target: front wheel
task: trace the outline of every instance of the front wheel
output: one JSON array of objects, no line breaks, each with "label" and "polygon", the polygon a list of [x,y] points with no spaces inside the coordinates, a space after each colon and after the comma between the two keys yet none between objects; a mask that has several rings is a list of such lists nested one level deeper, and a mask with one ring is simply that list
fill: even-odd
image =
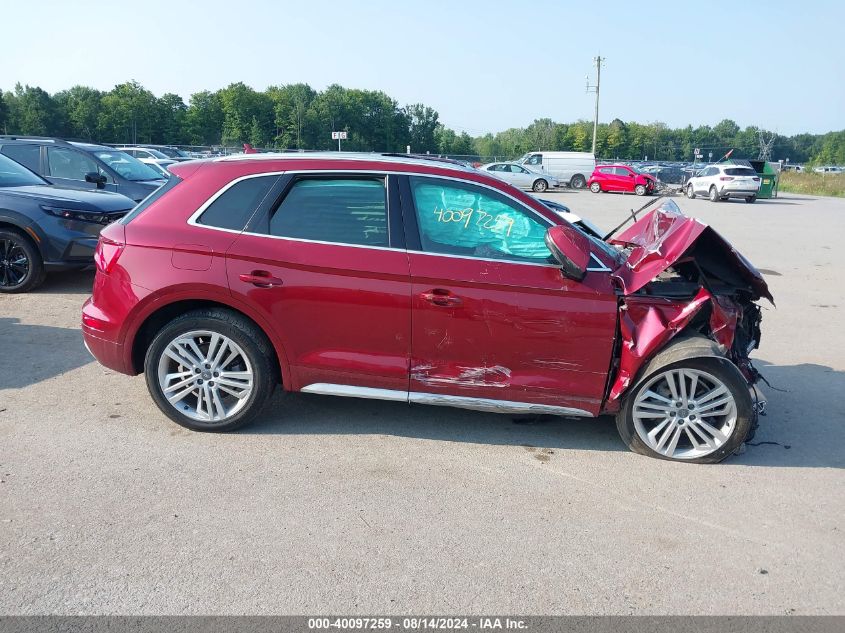
[{"label": "front wheel", "polygon": [[546,191],[548,187],[547,181],[543,179],[539,179],[534,182],[532,188],[534,192],[541,193]]},{"label": "front wheel", "polygon": [[591,183],[590,188],[591,192],[596,193],[600,193],[601,191],[601,187],[599,183],[598,182],[595,182]]},{"label": "front wheel", "polygon": [[570,187],[576,189],[580,189],[586,186],[586,180],[583,175],[577,174],[571,178],[570,183]]},{"label": "front wheel", "polygon": [[0,229],[0,293],[23,293],[34,289],[44,281],[46,274],[41,256],[36,246],[23,234],[16,230],[10,229]]},{"label": "front wheel", "polygon": [[638,382],[630,392],[617,418],[617,428],[623,440],[633,452],[662,459],[698,463],[715,463],[721,461],[738,448],[751,431],[753,420],[753,406],[746,381],[735,365],[726,359],[717,357],[697,357],[676,362],[658,369]]},{"label": "front wheel", "polygon": [[750,204],[755,202],[757,198],[756,194],[745,198],[746,203],[748,203]]},{"label": "front wheel", "polygon": [[637,196],[644,196],[646,192],[646,188],[644,185],[638,184],[640,185],[636,185],[634,191]]},{"label": "front wheel", "polygon": [[224,309],[204,309],[189,312],[173,320],[156,335],[146,353],[145,368],[147,386],[154,400],[163,413],[182,426],[199,431],[229,431],[244,425],[258,415],[274,389],[277,381],[277,371],[271,344],[261,330],[241,315]]},{"label": "front wheel", "polygon": [[721,199],[715,186],[711,186],[709,190],[709,200],[712,202],[717,202]]},{"label": "front wheel", "polygon": [[686,194],[689,199],[694,199],[696,196],[692,184],[688,184],[686,188]]}]

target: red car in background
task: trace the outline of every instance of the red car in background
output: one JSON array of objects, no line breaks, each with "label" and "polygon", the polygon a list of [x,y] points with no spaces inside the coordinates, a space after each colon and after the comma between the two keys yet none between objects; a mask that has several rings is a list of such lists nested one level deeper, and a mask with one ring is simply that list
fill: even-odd
[{"label": "red car in background", "polygon": [[391,155],[318,153],[310,154],[250,154],[174,164],[170,180],[120,221],[103,229],[97,250],[93,295],[81,310],[85,346],[103,365],[129,375],[144,373],[150,394],[163,413],[182,426],[201,431],[231,431],[258,416],[279,384],[287,391],[457,407],[493,412],[592,417],[615,414],[620,436],[632,450],[662,459],[715,463],[733,452],[753,433],[762,404],[754,385],[759,378],[748,357],[760,340],[760,297],[772,298],[760,273],[713,230],[681,213],[671,201],[646,214],[616,238],[606,242],[565,221],[537,199],[488,174],[456,164]]},{"label": "red car in background", "polygon": [[620,164],[598,165],[588,180],[587,185],[593,193],[608,192],[615,192],[634,193],[640,196],[653,194],[656,187],[656,179],[650,175],[641,173],[629,166]]}]

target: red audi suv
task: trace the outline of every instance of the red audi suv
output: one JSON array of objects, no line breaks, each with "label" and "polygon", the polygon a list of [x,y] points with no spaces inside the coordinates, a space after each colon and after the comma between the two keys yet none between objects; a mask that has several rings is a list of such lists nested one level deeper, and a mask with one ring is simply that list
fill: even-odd
[{"label": "red audi suv", "polygon": [[604,241],[568,223],[536,199],[498,179],[462,165],[390,155],[317,153],[288,155],[256,154],[174,164],[170,181],[120,221],[103,229],[95,258],[97,269],[92,296],[83,306],[82,327],[87,348],[105,366],[131,376],[143,372],[152,397],[164,413],[182,426],[201,431],[230,431],[258,416],[278,383],[286,390],[467,408],[493,412],[595,417],[613,413],[623,441],[636,452],[667,459],[715,463],[736,450],[754,429],[762,403],[754,384],[759,378],[748,357],[759,341],[760,310],[755,301],[771,297],[761,274],[712,229],[683,215],[672,202],[651,210],[613,240]]}]

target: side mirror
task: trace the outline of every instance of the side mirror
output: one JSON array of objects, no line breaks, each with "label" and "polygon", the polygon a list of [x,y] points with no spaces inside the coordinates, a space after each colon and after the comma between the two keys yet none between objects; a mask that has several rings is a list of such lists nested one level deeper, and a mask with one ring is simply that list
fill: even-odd
[{"label": "side mirror", "polygon": [[563,275],[578,282],[584,278],[590,255],[590,247],[588,239],[573,227],[568,225],[559,225],[548,228],[544,241],[555,259],[559,262]]},{"label": "side mirror", "polygon": [[96,172],[90,172],[85,174],[85,182],[96,184],[97,188],[100,189],[104,188],[108,178],[104,175]]}]

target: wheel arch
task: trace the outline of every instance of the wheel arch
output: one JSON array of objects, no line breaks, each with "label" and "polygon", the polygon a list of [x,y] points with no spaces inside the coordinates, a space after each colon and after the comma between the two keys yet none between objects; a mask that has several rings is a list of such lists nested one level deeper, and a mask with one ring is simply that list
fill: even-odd
[{"label": "wheel arch", "polygon": [[25,216],[10,212],[6,209],[0,209],[0,229],[9,229],[14,230],[22,234],[36,249],[43,259],[44,253],[41,243],[41,239],[31,227],[32,221]]},{"label": "wheel arch", "polygon": [[273,361],[279,371],[284,389],[290,389],[290,374],[285,353],[279,338],[269,325],[260,317],[216,297],[214,298],[178,298],[163,305],[158,306],[144,318],[129,340],[131,344],[127,346],[129,367],[136,374],[142,373],[146,353],[155,336],[166,323],[180,315],[193,310],[206,308],[219,308],[233,312],[248,320],[267,336],[272,348],[274,356]]}]

